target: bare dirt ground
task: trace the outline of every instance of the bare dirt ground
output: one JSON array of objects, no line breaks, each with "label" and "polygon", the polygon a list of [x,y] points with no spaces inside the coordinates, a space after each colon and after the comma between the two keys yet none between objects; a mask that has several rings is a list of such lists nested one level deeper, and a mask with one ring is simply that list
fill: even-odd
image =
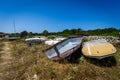
[{"label": "bare dirt ground", "polygon": [[5,77],[5,75],[9,72],[4,72],[4,69],[9,66],[10,63],[12,58],[10,54],[10,48],[11,46],[9,42],[3,42],[4,44],[3,48],[2,46],[2,51],[0,51],[1,56],[0,57],[0,80],[4,79],[2,78]]}]

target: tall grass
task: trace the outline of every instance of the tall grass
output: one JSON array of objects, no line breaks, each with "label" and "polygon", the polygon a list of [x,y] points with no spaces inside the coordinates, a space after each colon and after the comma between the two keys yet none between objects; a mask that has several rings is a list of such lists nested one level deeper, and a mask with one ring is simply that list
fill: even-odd
[{"label": "tall grass", "polygon": [[0,42],[0,50],[1,52],[4,45],[4,43],[2,42]]},{"label": "tall grass", "polygon": [[1,56],[3,53],[2,52],[4,45],[4,44],[1,40],[0,47],[0,62],[1,60]]},{"label": "tall grass", "polygon": [[[4,80],[34,80],[36,74],[37,79],[40,80],[119,80],[120,78],[120,61],[115,59],[119,59],[120,57],[120,48],[118,48],[118,51],[114,58],[112,60],[111,58],[107,59],[101,61],[92,59],[85,58],[84,56],[81,56],[79,60],[79,63],[72,63],[68,61],[58,62],[51,61],[51,60],[46,57],[46,56],[42,51],[48,47],[49,46],[43,45],[45,44],[34,45],[30,47],[23,43],[19,42],[14,42],[12,46],[12,50],[11,52],[12,58],[13,58],[10,66],[5,69],[10,73],[6,75]],[[114,66],[113,64],[114,64],[113,60],[117,61],[116,62]],[[107,65],[103,65],[103,64],[107,64]],[[109,65],[110,63],[111,65]],[[109,66],[107,66],[108,64]]]}]

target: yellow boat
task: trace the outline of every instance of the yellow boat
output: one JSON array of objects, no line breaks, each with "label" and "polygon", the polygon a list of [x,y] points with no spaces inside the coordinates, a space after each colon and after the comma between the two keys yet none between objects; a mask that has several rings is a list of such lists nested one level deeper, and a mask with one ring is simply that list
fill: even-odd
[{"label": "yellow boat", "polygon": [[101,59],[112,56],[116,53],[116,48],[110,43],[103,39],[98,39],[100,40],[95,40],[87,42],[84,42],[83,45],[82,52],[84,56],[92,58]]}]

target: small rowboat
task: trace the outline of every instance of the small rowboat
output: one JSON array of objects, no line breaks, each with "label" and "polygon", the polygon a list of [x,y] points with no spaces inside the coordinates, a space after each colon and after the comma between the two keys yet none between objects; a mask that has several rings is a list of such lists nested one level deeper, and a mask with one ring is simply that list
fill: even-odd
[{"label": "small rowboat", "polygon": [[25,39],[25,42],[30,45],[38,43],[41,43],[43,41],[39,38],[29,38]]},{"label": "small rowboat", "polygon": [[92,58],[101,59],[112,56],[116,53],[116,49],[112,44],[107,42],[107,41],[103,39],[98,39],[100,40],[95,40],[87,42],[84,42],[83,45],[82,52],[84,56]]},{"label": "small rowboat", "polygon": [[78,49],[80,48],[82,40],[82,37],[70,37],[52,46],[45,50],[45,53],[49,59],[54,60],[59,60],[63,59],[67,57],[77,50]]}]

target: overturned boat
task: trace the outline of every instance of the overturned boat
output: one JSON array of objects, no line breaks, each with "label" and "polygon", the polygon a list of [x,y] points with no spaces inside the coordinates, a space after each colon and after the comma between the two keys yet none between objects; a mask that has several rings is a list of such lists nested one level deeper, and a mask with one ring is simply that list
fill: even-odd
[{"label": "overturned boat", "polygon": [[48,45],[53,45],[61,41],[55,40],[50,39],[50,40],[45,41],[45,44]]},{"label": "overturned boat", "polygon": [[25,39],[25,42],[30,45],[37,43],[41,43],[42,42],[41,38],[29,38]]},{"label": "overturned boat", "polygon": [[61,38],[63,37],[59,38],[56,38],[52,40],[52,39],[45,41],[46,46],[47,45],[51,45],[49,46],[56,44],[61,41],[67,39],[65,38]]},{"label": "overturned boat", "polygon": [[92,58],[101,59],[112,56],[116,53],[116,49],[112,44],[108,42],[104,39],[98,39],[100,40],[95,40],[87,42],[84,42],[83,45],[82,52],[84,56]]},{"label": "overturned boat", "polygon": [[69,38],[68,38],[56,44],[45,50],[45,53],[49,59],[55,60],[59,60],[63,59],[67,57],[77,50],[78,49],[80,48],[82,40],[82,37],[71,37]]},{"label": "overturned boat", "polygon": [[8,39],[9,41],[13,41],[20,40],[20,37],[7,37],[9,38],[5,38]]}]

